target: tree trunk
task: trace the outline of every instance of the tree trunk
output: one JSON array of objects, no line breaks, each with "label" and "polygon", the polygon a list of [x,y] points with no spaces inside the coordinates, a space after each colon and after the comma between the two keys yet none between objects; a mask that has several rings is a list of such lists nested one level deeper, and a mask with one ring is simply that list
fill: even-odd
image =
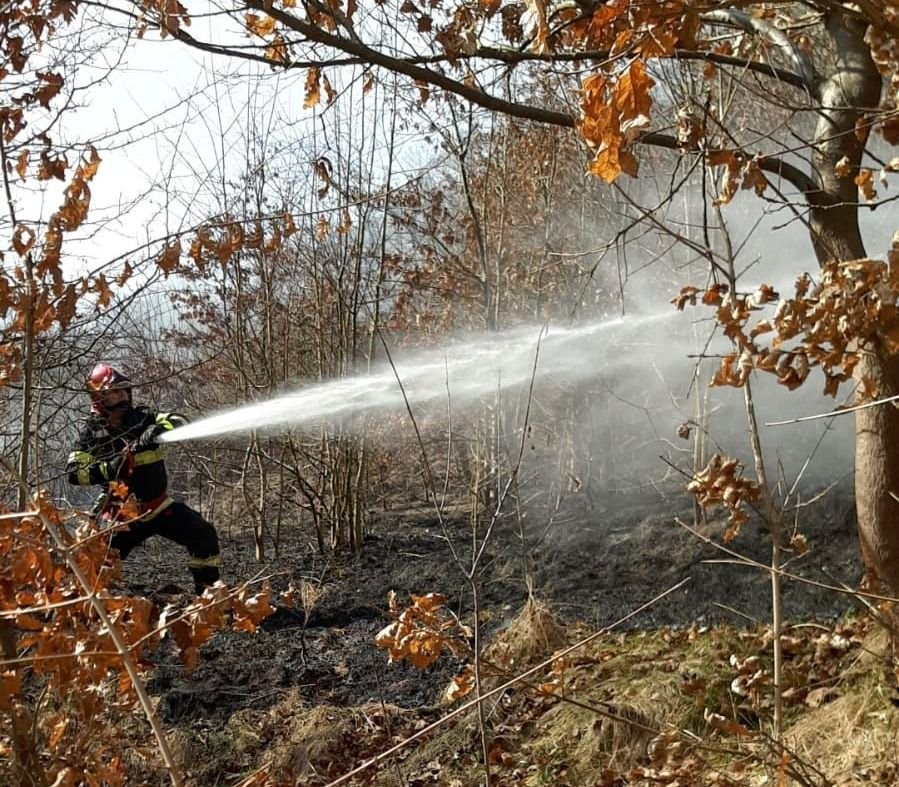
[{"label": "tree trunk", "polygon": [[[836,60],[833,72],[818,85],[822,110],[815,134],[814,177],[819,190],[809,196],[811,206],[810,229],[817,258],[822,264],[830,260],[851,260],[867,257],[858,223],[858,190],[853,177],[860,167],[868,136],[864,110],[876,108],[879,102],[882,80],[871,58],[869,48],[864,40],[865,26],[851,17],[835,14],[827,20],[828,31],[835,45]],[[899,492],[899,410],[892,406],[881,406],[856,413],[856,452],[855,485],[857,521],[862,556],[871,579],[887,594],[899,597],[899,529],[895,525],[899,504],[890,494]],[[867,347],[855,371],[855,380],[868,379],[875,385],[879,396],[895,395],[899,389],[899,357],[889,356],[882,347]],[[850,176],[838,177],[835,170],[838,161],[845,158],[850,166]]]},{"label": "tree trunk", "polygon": [[[857,521],[862,555],[870,576],[877,584],[880,590],[894,597],[899,597],[899,529],[895,526],[899,514],[899,504],[890,493],[899,494],[899,412],[892,404],[859,411],[856,415],[856,457],[855,482]],[[899,357],[889,357],[875,349],[863,357],[857,368],[857,378],[864,376],[872,381],[881,395],[894,395],[899,389]]]},{"label": "tree trunk", "polygon": [[[865,110],[874,110],[878,107],[882,86],[882,79],[871,57],[870,50],[864,39],[867,26],[847,15],[831,14],[825,23],[836,51],[833,70],[817,84],[821,110],[815,133],[812,178],[818,189],[810,195],[810,232],[818,261],[859,259],[866,256],[858,221],[858,188],[854,179],[859,170],[870,129]],[[849,163],[848,174],[838,175],[838,164],[842,159]]]}]

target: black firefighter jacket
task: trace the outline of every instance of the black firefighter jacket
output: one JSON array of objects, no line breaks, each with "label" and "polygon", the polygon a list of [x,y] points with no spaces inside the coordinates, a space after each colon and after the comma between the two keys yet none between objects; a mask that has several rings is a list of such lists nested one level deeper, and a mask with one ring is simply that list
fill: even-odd
[{"label": "black firefighter jacket", "polygon": [[133,455],[133,472],[129,478],[116,479],[116,464],[113,460],[133,444],[147,428],[157,424],[167,431],[185,423],[187,419],[175,413],[156,413],[143,406],[131,407],[125,413],[121,424],[114,428],[101,416],[93,415],[86,421],[74,449],[68,457],[67,474],[69,482],[76,485],[101,485],[108,490],[110,480],[125,480],[140,504],[158,500],[167,494],[167,477],[164,459],[164,449],[156,444],[150,449],[137,452]]}]

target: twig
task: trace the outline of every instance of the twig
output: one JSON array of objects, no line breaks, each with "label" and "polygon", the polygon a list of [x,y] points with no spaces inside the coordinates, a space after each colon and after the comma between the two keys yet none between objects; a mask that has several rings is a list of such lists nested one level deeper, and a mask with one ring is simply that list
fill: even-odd
[{"label": "twig", "polygon": [[482,540],[481,546],[473,562],[469,578],[473,577],[500,514],[505,501],[518,475],[522,462],[527,436],[528,427],[539,358],[543,331],[538,336],[528,393],[527,401],[518,456],[509,478],[498,500],[486,532]]},{"label": "twig", "polygon": [[[720,561],[707,560],[701,562],[708,563],[728,563],[761,570],[767,572],[774,572],[773,568],[727,548],[682,521],[678,516],[674,518],[676,524],[685,529],[697,538],[712,547],[731,556],[733,560],[728,561],[718,560]],[[813,580],[780,569],[776,572],[783,578],[860,599],[865,598],[883,602],[899,603],[899,599],[893,597],[876,594],[865,591],[853,590]]]},{"label": "twig", "polygon": [[271,760],[250,773],[237,777],[240,781],[235,783],[235,787],[242,787],[240,785],[252,783],[253,778],[267,772],[272,764]]},{"label": "twig", "polygon": [[[481,693],[480,632],[479,618],[480,606],[477,579],[479,566],[485,550],[510,492],[518,477],[524,453],[528,431],[528,427],[540,352],[543,329],[538,336],[531,376],[517,460],[512,468],[507,482],[498,499],[492,516],[481,542],[480,547],[472,562],[468,578],[472,591],[474,611],[474,670],[476,690],[479,697]],[[485,745],[484,753],[486,786],[490,787],[489,752],[486,747],[486,727],[483,715],[483,703],[478,703],[478,718],[482,741]]]},{"label": "twig", "polygon": [[[839,482],[835,481],[830,484],[822,490],[809,499],[805,501],[798,502],[791,507],[793,510],[797,510],[808,507],[816,503],[827,495],[830,491],[836,487]],[[792,489],[789,496],[792,496]]]},{"label": "twig", "polygon": [[586,637],[516,677],[462,705],[436,721],[416,732],[404,740],[375,756],[328,784],[324,787],[336,787],[346,783],[356,776],[428,734],[452,719],[493,696],[505,691],[512,686],[547,668],[557,659],[565,656],[599,638],[673,593],[692,579],[687,577],[608,626]]},{"label": "twig", "polygon": [[[481,697],[479,629],[479,594],[477,584],[478,567],[506,500],[517,479],[523,458],[543,334],[546,328],[542,328],[538,336],[531,375],[523,427],[517,460],[512,469],[508,480],[499,496],[490,521],[469,569],[466,573],[466,578],[471,587],[474,611],[474,672],[477,697]],[[463,565],[450,538],[443,515],[446,487],[444,491],[443,500],[438,501],[436,485],[418,423],[408,398],[405,387],[393,360],[389,347],[379,329],[378,335],[402,395],[407,413],[413,425],[423,462],[427,489],[432,500],[440,526],[452,555],[458,566],[464,571]],[[488,743],[482,703],[478,703],[478,721],[483,752],[486,786],[490,787],[491,782]],[[447,396],[450,403],[450,390],[447,377]]]},{"label": "twig", "polygon": [[20,512],[11,512],[3,514],[0,514],[0,521],[9,520],[16,520],[31,517],[34,515],[32,511],[24,511]]},{"label": "twig", "polygon": [[84,659],[91,658],[106,659],[119,655],[116,650],[87,650],[76,653],[72,652],[43,654],[32,656],[26,656],[15,658],[6,658],[0,659],[0,669],[15,669],[25,666],[30,665],[34,666],[40,663],[69,659]]},{"label": "twig", "polygon": [[834,417],[878,406],[887,403],[899,400],[899,394],[849,407],[844,407],[830,412],[800,417],[788,420],[771,422],[766,422],[765,426],[779,426],[825,418]]},{"label": "twig", "polygon": [[740,611],[735,608],[728,605],[717,602],[713,602],[713,605],[742,618],[756,625],[760,623],[758,619]]},{"label": "twig", "polygon": [[773,640],[772,644],[773,658],[773,682],[774,702],[773,712],[774,740],[780,745],[783,737],[783,654],[782,649],[783,607],[781,577],[782,532],[783,528],[781,512],[777,510],[772,499],[763,454],[750,381],[748,379],[744,386],[744,398],[749,428],[749,434],[763,506],[771,537],[771,572],[769,577],[771,584],[772,618]]},{"label": "twig", "polygon": [[427,488],[428,492],[432,498],[439,526],[446,539],[448,547],[455,561],[461,568],[462,564],[448,531],[441,506],[438,501],[436,493],[436,485],[422,436],[404,385],[395,364],[389,347],[380,329],[376,328],[377,334],[380,340],[389,364],[393,372],[404,401],[405,407],[413,426],[421,453]]}]

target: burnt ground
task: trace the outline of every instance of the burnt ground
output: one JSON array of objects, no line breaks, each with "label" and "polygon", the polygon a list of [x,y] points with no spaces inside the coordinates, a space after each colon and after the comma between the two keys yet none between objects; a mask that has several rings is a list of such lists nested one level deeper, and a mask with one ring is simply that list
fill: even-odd
[{"label": "burnt ground", "polygon": [[[394,589],[402,605],[410,593],[443,592],[456,612],[471,612],[471,599],[462,570],[450,553],[449,540],[465,565],[470,561],[472,533],[465,517],[450,517],[443,528],[424,503],[420,508],[377,512],[362,554],[318,555],[307,532],[283,533],[278,554],[258,565],[249,536],[223,538],[224,578],[229,585],[268,574],[276,596],[291,581],[307,580],[322,590],[304,628],[304,614],[281,607],[252,635],[220,631],[203,647],[200,667],[186,676],[173,652],[164,646],[152,657],[157,666],[148,685],[166,724],[218,728],[233,714],[242,709],[266,710],[291,691],[307,703],[351,706],[380,700],[406,708],[434,705],[459,665],[445,657],[425,673],[404,665],[387,663],[386,653],[374,646],[374,635],[389,622],[386,594]],[[688,576],[688,584],[627,622],[626,627],[682,626],[724,621],[738,625],[770,617],[770,583],[765,572],[728,563],[703,562],[728,558],[672,522],[675,516],[692,523],[692,508],[683,496],[651,505],[634,498],[618,497],[584,509],[560,513],[547,533],[545,520],[527,527],[528,557],[512,520],[498,522],[483,558],[481,607],[487,637],[515,615],[527,596],[524,567],[532,571],[535,596],[566,621],[582,621],[594,627],[607,626]],[[801,509],[798,528],[808,541],[809,552],[792,560],[787,570],[829,584],[857,585],[861,574],[851,495],[847,491],[831,490],[824,498]],[[173,582],[189,588],[186,558],[177,546],[156,538],[130,556],[122,569],[127,590],[162,602],[170,601]],[[850,607],[848,597],[814,586],[789,581],[785,585],[785,616],[792,621],[836,616]],[[768,537],[756,525],[748,524],[728,548],[766,564],[769,560]],[[721,522],[707,524],[705,531],[719,540],[725,526]]]}]

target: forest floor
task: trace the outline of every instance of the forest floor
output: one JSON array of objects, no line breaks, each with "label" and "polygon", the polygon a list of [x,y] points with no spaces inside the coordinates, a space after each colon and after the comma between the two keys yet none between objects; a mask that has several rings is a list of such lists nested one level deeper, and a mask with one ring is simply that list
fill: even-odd
[{"label": "forest floor", "polygon": [[[374,646],[375,635],[390,622],[387,597],[393,590],[402,608],[413,594],[445,594],[449,608],[471,623],[472,597],[466,575],[473,550],[473,534],[467,518],[448,514],[441,523],[428,506],[378,511],[361,554],[320,555],[308,535],[286,531],[264,563],[257,562],[250,535],[223,536],[223,577],[228,585],[268,576],[274,598],[291,583],[305,582],[319,594],[308,613],[280,606],[253,634],[221,631],[202,647],[199,667],[187,675],[170,646],[156,651],[149,690],[195,785],[233,784],[255,768],[272,767],[289,784],[324,784],[448,711],[443,693],[462,665],[446,654],[425,672],[403,663],[388,664],[386,652]],[[617,627],[613,631],[703,631],[723,623],[727,631],[762,629],[770,618],[770,581],[766,571],[742,565],[675,522],[676,518],[692,526],[693,514],[686,498],[652,505],[621,495],[595,506],[557,515],[553,527],[527,526],[523,535],[516,520],[498,520],[483,556],[479,604],[482,636],[487,643],[513,628],[528,597],[526,575],[533,588],[533,596],[564,628],[563,639],[609,626],[687,578],[686,584]],[[857,586],[861,573],[850,493],[836,489],[801,510],[797,528],[807,540],[808,552],[791,556],[787,570],[821,584],[785,582],[784,611],[789,622],[830,625],[854,606],[852,600],[822,586]],[[127,590],[164,604],[189,585],[185,557],[176,546],[157,538],[133,553],[122,569]],[[468,785],[459,761],[451,779],[439,756],[400,777],[389,760],[355,782]],[[726,548],[765,565],[770,561],[770,543],[765,533],[750,523]],[[572,783],[543,769],[538,780],[517,777],[497,784]],[[699,532],[721,542],[722,523],[700,525]],[[135,776],[155,781],[145,762],[134,762]]]}]

